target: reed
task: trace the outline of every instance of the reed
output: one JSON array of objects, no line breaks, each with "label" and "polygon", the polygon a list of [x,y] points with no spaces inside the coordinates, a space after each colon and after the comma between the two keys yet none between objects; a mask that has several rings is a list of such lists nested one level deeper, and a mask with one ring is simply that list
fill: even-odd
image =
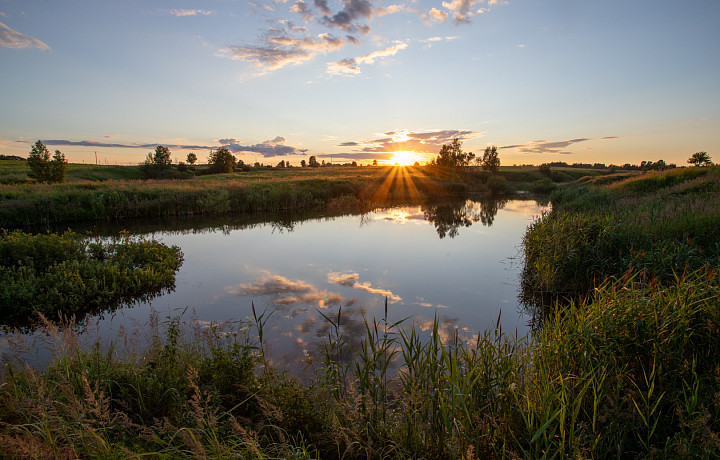
[{"label": "reed", "polygon": [[[151,345],[145,352],[132,352],[115,347],[80,350],[71,327],[44,323],[60,343],[55,360],[45,371],[7,364],[0,389],[0,437],[7,456],[66,455],[89,458],[144,455],[182,457],[249,456],[255,458],[483,458],[495,457],[561,458],[643,458],[712,457],[720,448],[720,380],[720,346],[716,339],[720,326],[720,284],[714,271],[702,270],[681,276],[664,285],[647,283],[632,277],[602,285],[585,301],[561,306],[536,336],[518,337],[504,333],[498,326],[467,341],[443,335],[438,319],[427,336],[413,327],[381,320],[366,321],[365,336],[356,352],[349,351],[343,331],[342,311],[325,319],[332,324],[323,363],[314,382],[302,384],[275,369],[258,350],[256,321],[196,326],[174,317],[154,322]],[[392,365],[401,365],[396,375],[388,372]]]}]

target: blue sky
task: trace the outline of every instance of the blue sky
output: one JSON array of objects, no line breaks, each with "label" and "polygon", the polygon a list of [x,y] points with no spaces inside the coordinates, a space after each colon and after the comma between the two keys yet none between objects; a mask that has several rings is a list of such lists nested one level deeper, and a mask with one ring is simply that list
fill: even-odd
[{"label": "blue sky", "polygon": [[389,161],[396,151],[416,152],[420,161],[436,155],[441,145],[458,136],[465,150],[481,154],[486,145],[498,145],[502,164],[537,164],[550,161],[622,163],[661,159],[681,165],[694,151],[705,150],[718,162],[720,155],[720,1],[572,0],[400,0],[174,1],[78,1],[0,0],[0,153],[26,155],[37,138],[64,152],[71,162],[93,162],[122,163],[140,163],[155,144],[169,145],[177,162],[193,150],[203,162],[210,150],[226,144],[243,161],[275,164],[284,159],[294,164],[311,155],[334,161]]}]

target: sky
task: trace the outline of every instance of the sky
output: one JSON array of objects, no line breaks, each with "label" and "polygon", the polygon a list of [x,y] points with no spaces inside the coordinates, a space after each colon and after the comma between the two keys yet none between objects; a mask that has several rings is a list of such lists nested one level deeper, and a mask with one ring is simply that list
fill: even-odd
[{"label": "sky", "polygon": [[695,151],[707,151],[714,161],[720,161],[720,0],[289,0],[285,1],[211,0],[143,0],[104,1],[0,0],[0,154],[26,156],[36,139],[64,153],[74,163],[139,164],[158,144],[170,147],[175,163],[193,151],[203,163],[210,151],[225,146],[246,163],[278,164],[282,159],[296,165],[313,154],[321,161],[389,164],[398,158],[424,163],[455,138],[462,140],[464,150],[480,155],[488,145],[497,145],[502,165],[554,162],[623,164],[662,159],[682,166]]}]

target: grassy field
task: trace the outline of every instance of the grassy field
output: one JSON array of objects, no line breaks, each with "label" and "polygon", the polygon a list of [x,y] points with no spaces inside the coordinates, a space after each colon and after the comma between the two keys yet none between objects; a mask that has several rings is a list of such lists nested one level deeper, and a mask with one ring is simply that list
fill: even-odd
[{"label": "grassy field", "polygon": [[[386,318],[368,318],[360,347],[351,350],[342,307],[326,313],[327,334],[323,351],[308,350],[303,361],[315,375],[309,382],[299,382],[273,366],[272,353],[265,350],[267,312],[253,311],[254,317],[239,323],[199,325],[177,316],[150,320],[150,347],[138,352],[117,342],[105,348],[80,349],[73,327],[40,319],[57,355],[51,365],[40,372],[10,358],[0,377],[0,444],[8,458],[123,458],[145,456],[153,458],[442,459],[517,458],[717,458],[720,447],[720,215],[720,168],[687,168],[637,175],[599,175],[553,186],[553,210],[532,224],[524,238],[526,283],[537,292],[548,294],[556,301],[537,315],[539,328],[531,335],[520,338],[497,329],[481,332],[469,343],[442,334],[438,322],[425,334],[408,321],[390,325]],[[177,182],[137,182],[137,187],[182,187],[194,182],[229,187],[302,187],[303,182],[324,190],[356,183],[348,179],[280,177],[260,171],[250,182],[238,184],[234,175]],[[399,176],[364,176],[358,183],[374,180],[372,190],[413,190]],[[367,187],[335,195],[356,203]],[[419,169],[404,177],[418,184],[429,174]],[[427,178],[467,186],[468,177],[453,183],[450,177]],[[515,177],[531,178],[535,171],[517,169]],[[392,362],[400,364],[397,374],[390,372]],[[117,190],[120,181],[104,192]]]},{"label": "grassy field", "polygon": [[[470,192],[505,194],[520,190],[550,191],[557,185],[551,179],[530,168],[509,168],[494,176],[477,168],[460,171],[450,169],[421,167],[345,167],[257,169],[229,174],[188,176],[187,180],[143,180],[136,178],[140,173],[138,167],[120,166],[69,165],[67,181],[61,184],[36,184],[26,179],[27,167],[23,162],[3,161],[0,167],[0,207],[0,227],[12,228],[49,224],[206,214],[216,215],[234,212],[276,211],[316,207],[345,208],[349,210],[366,210],[377,206],[398,203],[420,203],[427,199],[438,199],[466,194]],[[574,179],[589,171],[576,171],[572,175],[558,171],[562,180]]]}]

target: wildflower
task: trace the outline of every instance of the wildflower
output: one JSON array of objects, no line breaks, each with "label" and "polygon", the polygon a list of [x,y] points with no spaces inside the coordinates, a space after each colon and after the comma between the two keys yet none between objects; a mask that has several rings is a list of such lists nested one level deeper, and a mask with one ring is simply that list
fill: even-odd
[{"label": "wildflower", "polygon": [[509,386],[509,390],[511,391],[515,391],[516,387],[517,387],[516,383],[511,383]]}]

